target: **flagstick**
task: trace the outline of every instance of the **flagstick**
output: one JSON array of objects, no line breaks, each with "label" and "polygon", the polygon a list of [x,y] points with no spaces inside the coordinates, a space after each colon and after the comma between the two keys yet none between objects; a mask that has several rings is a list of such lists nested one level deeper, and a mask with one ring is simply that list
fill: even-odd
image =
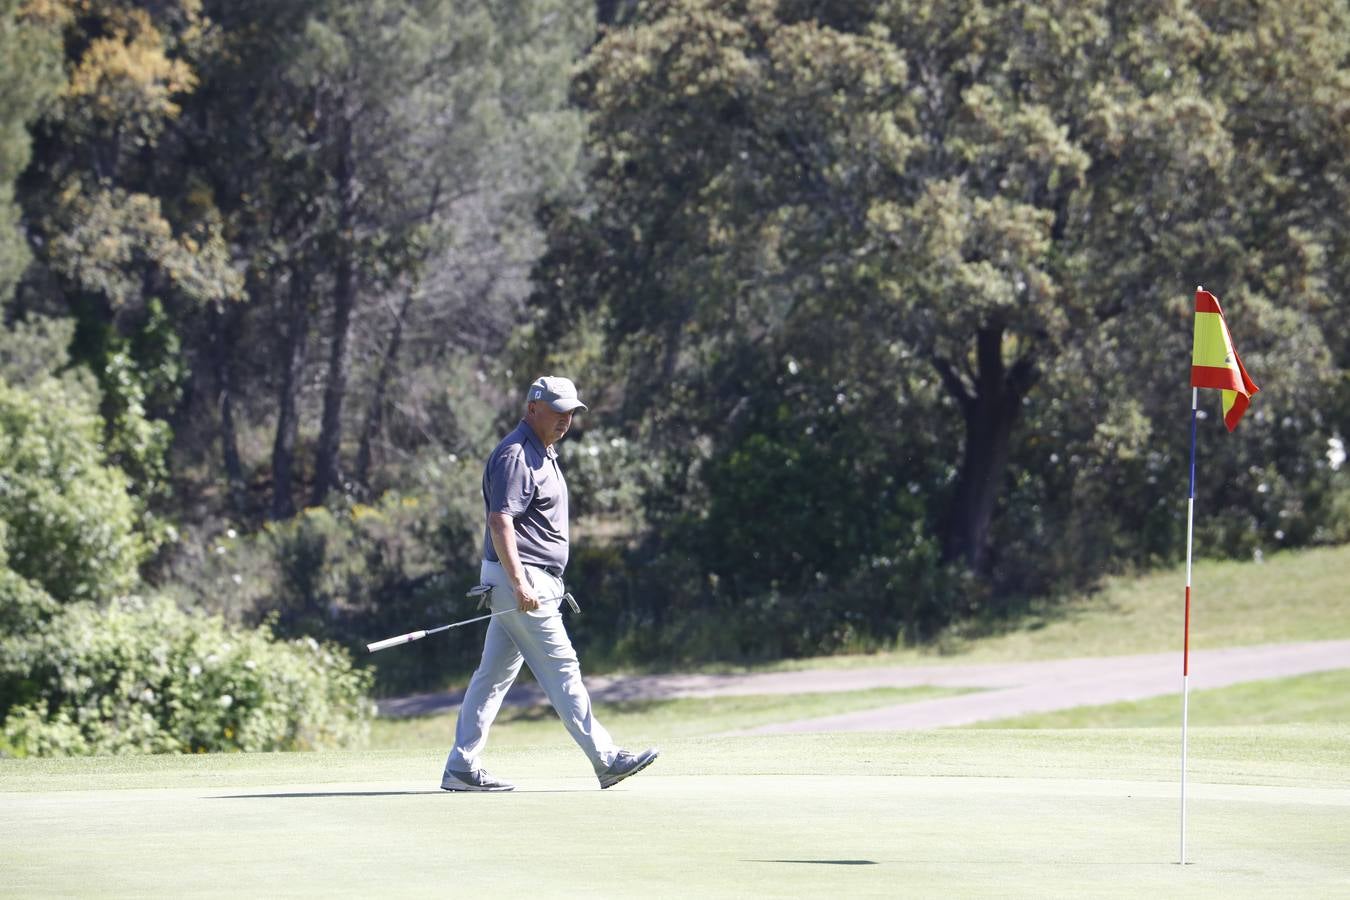
[{"label": "flagstick", "polygon": [[1248,406],[1250,398],[1260,390],[1247,373],[1237,353],[1217,298],[1197,286],[1196,291],[1191,374],[1192,402],[1189,486],[1187,517],[1185,615],[1183,646],[1183,702],[1180,825],[1180,865],[1186,866],[1187,811],[1186,790],[1188,746],[1189,690],[1189,641],[1193,556],[1193,531],[1196,475],[1196,446],[1198,411],[1198,387],[1220,389],[1224,402],[1224,425],[1232,432]]},{"label": "flagstick", "polygon": [[1189,631],[1192,579],[1192,561],[1196,452],[1196,437],[1198,410],[1198,388],[1192,387],[1191,443],[1190,448],[1190,480],[1187,517],[1186,576],[1183,650],[1183,715],[1182,738],[1180,822],[1180,865],[1184,866],[1187,862],[1186,847],[1186,829],[1187,819],[1186,786],[1188,743],[1189,659]]}]

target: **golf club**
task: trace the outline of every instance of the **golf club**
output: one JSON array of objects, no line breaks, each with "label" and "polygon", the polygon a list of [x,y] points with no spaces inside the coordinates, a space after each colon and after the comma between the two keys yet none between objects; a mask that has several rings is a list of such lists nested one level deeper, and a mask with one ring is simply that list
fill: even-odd
[{"label": "golf club", "polygon": [[[428,636],[454,628],[478,622],[508,613],[517,611],[516,607],[429,629],[415,631],[367,644],[368,652],[372,653],[386,648],[416,641]],[[574,613],[579,614],[579,605],[570,592],[556,597],[542,598],[538,601],[542,603],[565,600]]]}]

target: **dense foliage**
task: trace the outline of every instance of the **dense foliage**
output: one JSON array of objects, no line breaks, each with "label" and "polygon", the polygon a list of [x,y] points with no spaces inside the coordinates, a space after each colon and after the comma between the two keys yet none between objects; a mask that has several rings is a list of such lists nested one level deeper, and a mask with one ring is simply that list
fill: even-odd
[{"label": "dense foliage", "polygon": [[[834,602],[806,601],[809,583],[853,589],[840,573],[864,576],[882,559],[906,573],[891,587],[867,589],[869,613],[899,605],[921,635],[967,616],[1007,612],[1021,595],[1087,582],[1109,568],[1174,560],[1184,543],[1190,295],[1196,281],[1221,291],[1250,369],[1264,373],[1264,391],[1236,439],[1221,439],[1211,400],[1202,432],[1200,552],[1239,553],[1328,539],[1344,529],[1329,505],[1347,486],[1328,456],[1344,432],[1345,346],[1328,314],[1345,282],[1341,256],[1347,223],[1350,16],[1338,4],[1036,3],[995,2],[846,4],[673,0],[645,5],[635,26],[608,34],[589,55],[578,93],[592,115],[590,204],[555,218],[539,279],[542,334],[592,320],[606,336],[592,380],[623,386],[622,420],[673,463],[659,533],[694,550],[700,581],[643,585],[631,600],[678,608],[691,588],[706,594],[696,605],[748,609],[781,592],[832,617]],[[869,614],[864,627],[888,635],[893,618]],[[565,366],[566,356],[540,348],[550,366]]]},{"label": "dense foliage", "polygon": [[[821,2],[817,0],[515,0],[487,4],[458,0],[0,0],[0,297],[5,315],[0,351],[0,632],[61,645],[54,622],[144,592],[230,622],[183,629],[267,626],[285,639],[313,636],[348,646],[470,613],[462,592],[478,579],[480,461],[517,415],[522,387],[540,373],[575,377],[591,408],[561,448],[577,518],[569,583],[587,609],[571,626],[588,659],[627,664],[807,654],[884,645],[1015,615],[1025,598],[1088,585],[1108,571],[1174,562],[1184,550],[1192,290],[1198,282],[1218,293],[1260,394],[1236,435],[1224,436],[1214,397],[1202,396],[1196,544],[1200,554],[1245,555],[1350,538],[1350,329],[1338,303],[1350,279],[1350,11],[1341,0],[1048,0]],[[473,667],[478,633],[466,630],[375,658],[379,691],[435,686]],[[25,729],[75,716],[52,694],[45,713],[25,699]]]},{"label": "dense foliage", "polygon": [[146,519],[142,503],[129,492],[129,474],[107,460],[96,384],[83,370],[61,371],[72,329],[48,322],[40,326],[21,324],[0,337],[0,747],[22,755],[55,755],[307,749],[341,746],[362,741],[371,711],[369,673],[352,669],[347,651],[308,638],[285,644],[274,639],[269,628],[246,629],[182,609],[163,597],[144,600],[128,595],[141,586],[139,568],[162,530]]},{"label": "dense foliage", "polygon": [[0,697],[9,713],[3,722],[3,740],[19,755],[87,755],[326,749],[360,744],[365,738],[373,706],[367,698],[370,674],[353,669],[346,653],[311,639],[279,642],[265,629],[232,628],[219,619],[184,613],[169,601],[122,598],[105,605],[84,602],[71,605],[37,634],[12,635],[0,641]]},{"label": "dense foliage", "polygon": [[151,549],[142,520],[140,505],[128,492],[129,478],[121,468],[107,463],[101,441],[104,426],[98,412],[97,388],[77,371],[58,379],[56,371],[71,333],[69,328],[34,328],[21,325],[0,339],[0,564],[4,569],[4,586],[0,586],[0,618],[11,632],[40,623],[57,599],[105,601],[133,589],[139,582],[138,568]]}]

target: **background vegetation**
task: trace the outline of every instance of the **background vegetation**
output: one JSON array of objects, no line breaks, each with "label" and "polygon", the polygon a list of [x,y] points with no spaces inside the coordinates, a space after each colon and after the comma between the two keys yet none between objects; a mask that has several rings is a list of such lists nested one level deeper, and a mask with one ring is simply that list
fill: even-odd
[{"label": "background vegetation", "polygon": [[[1336,0],[867,3],[780,0],[609,2],[418,0],[0,0],[0,630],[6,637],[0,718],[57,726],[66,694],[18,645],[108,655],[78,624],[144,596],[143,610],[184,610],[183,628],[240,641],[266,622],[255,663],[289,672],[304,636],[357,651],[363,641],[461,616],[478,571],[480,460],[518,415],[523,386],[540,373],[570,374],[591,406],[561,449],[578,517],[568,583],[586,609],[571,625],[590,660],[616,666],[766,659],[911,644],[1027,611],[1029,600],[1091,585],[1108,573],[1175,563],[1184,548],[1191,289],[1200,282],[1221,296],[1246,364],[1264,390],[1234,437],[1224,437],[1212,396],[1200,427],[1198,553],[1238,557],[1350,539],[1350,490],[1343,446],[1350,420],[1350,332],[1339,310],[1350,254],[1350,11]],[[473,667],[478,636],[465,631],[378,659],[377,693],[439,686]],[[139,673],[126,682],[162,734],[186,735],[164,710],[167,688]],[[366,689],[338,651],[326,649],[319,694],[352,698]],[[346,724],[310,728],[342,740],[362,729],[358,702]]]}]

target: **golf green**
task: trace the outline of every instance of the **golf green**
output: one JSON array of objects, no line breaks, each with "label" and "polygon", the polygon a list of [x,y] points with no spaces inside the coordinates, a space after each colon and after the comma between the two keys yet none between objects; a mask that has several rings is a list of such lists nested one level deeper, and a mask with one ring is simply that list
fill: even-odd
[{"label": "golf green", "polygon": [[951,731],[908,734],[809,735],[674,742],[651,769],[609,791],[600,792],[576,751],[562,743],[498,748],[493,771],[518,783],[514,794],[451,795],[437,790],[440,755],[428,751],[110,760],[0,761],[0,893],[18,896],[489,896],[493,897],[858,896],[1275,896],[1350,896],[1350,777],[1343,726],[1316,728],[1219,729],[1194,735],[1195,775],[1190,786],[1189,866],[1177,866],[1179,823],[1173,735],[1161,730],[1051,732]]}]

